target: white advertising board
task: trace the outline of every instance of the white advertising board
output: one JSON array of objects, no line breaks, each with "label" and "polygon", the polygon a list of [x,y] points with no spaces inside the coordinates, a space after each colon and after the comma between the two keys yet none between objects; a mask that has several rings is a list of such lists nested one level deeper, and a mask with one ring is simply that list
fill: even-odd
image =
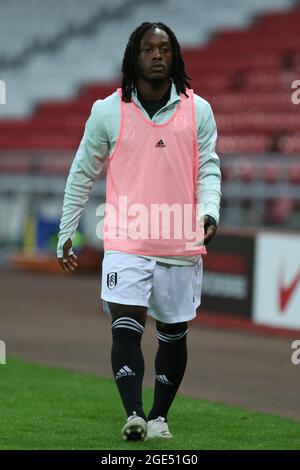
[{"label": "white advertising board", "polygon": [[254,309],[253,322],[278,327],[300,329],[300,236],[286,234],[262,233],[257,234],[255,254],[254,283]]}]

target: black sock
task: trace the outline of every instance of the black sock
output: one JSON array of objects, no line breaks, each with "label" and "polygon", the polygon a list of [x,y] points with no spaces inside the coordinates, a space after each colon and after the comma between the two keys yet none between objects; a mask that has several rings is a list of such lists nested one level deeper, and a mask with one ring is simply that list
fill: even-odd
[{"label": "black sock", "polygon": [[166,325],[164,328],[158,327],[157,334],[159,342],[159,346],[155,361],[155,366],[156,378],[153,405],[147,420],[155,419],[159,416],[163,417],[167,420],[167,415],[184,375],[187,362],[187,347],[186,343],[187,327],[186,323]]},{"label": "black sock", "polygon": [[132,415],[134,410],[140,417],[146,418],[143,410],[142,399],[142,384],[144,373],[144,361],[141,349],[141,340],[144,328],[139,319],[139,315],[127,314],[112,322],[112,335],[113,339],[111,355],[112,368],[118,389],[128,416]]}]

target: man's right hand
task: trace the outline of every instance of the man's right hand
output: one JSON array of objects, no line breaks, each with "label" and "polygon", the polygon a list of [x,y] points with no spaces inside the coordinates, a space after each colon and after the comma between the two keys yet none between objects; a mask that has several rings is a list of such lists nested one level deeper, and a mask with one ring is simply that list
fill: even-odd
[{"label": "man's right hand", "polygon": [[77,260],[77,256],[73,253],[69,254],[69,252],[72,247],[72,242],[70,238],[64,243],[63,248],[63,256],[62,258],[58,258],[58,261],[61,267],[64,271],[74,271],[77,267],[78,265],[76,261]]}]

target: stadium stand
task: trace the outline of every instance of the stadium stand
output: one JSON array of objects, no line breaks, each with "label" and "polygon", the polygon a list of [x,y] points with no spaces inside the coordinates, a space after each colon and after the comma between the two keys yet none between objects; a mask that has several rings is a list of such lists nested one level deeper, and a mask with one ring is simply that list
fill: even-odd
[{"label": "stadium stand", "polygon": [[[223,201],[222,224],[227,225],[279,225],[283,223],[291,227],[300,227],[300,219],[297,215],[299,195],[300,165],[297,158],[300,154],[299,106],[292,102],[292,83],[300,78],[300,10],[295,1],[281,0],[228,1],[225,6],[221,0],[187,0],[183,3],[178,0],[147,1],[127,0],[112,2],[107,7],[103,1],[87,0],[84,9],[78,0],[64,2],[23,0],[21,16],[18,2],[12,1],[0,6],[5,25],[1,32],[5,38],[0,43],[1,79],[7,83],[7,104],[0,107],[0,186],[3,196],[0,210],[7,215],[7,201],[12,205],[17,201],[10,197],[14,187],[22,188],[23,193],[54,194],[57,201],[61,199],[66,175],[82,134],[85,121],[95,100],[106,96],[116,89],[124,47],[130,33],[143,20],[161,20],[170,25],[178,35],[194,90],[212,104],[219,130],[218,151],[222,158],[223,188]],[[20,235],[11,238],[9,224],[2,228],[2,239],[20,240]],[[104,186],[99,185],[96,190],[98,196],[104,194]],[[89,225],[83,221],[86,234]],[[58,215],[60,205],[56,202]]]},{"label": "stadium stand", "polygon": [[[297,133],[300,121],[298,109],[291,101],[291,84],[300,74],[300,36],[297,29],[300,19],[300,8],[284,13],[267,13],[249,27],[219,33],[205,46],[185,49],[184,54],[195,91],[209,100],[214,109],[220,136],[218,145],[220,153],[231,154],[244,152],[259,153],[270,151],[280,151],[293,154],[299,152]],[[101,68],[110,71],[116,66],[114,62],[120,63],[121,53],[120,43],[125,43],[122,37],[128,24],[115,35],[118,23],[111,21],[105,29],[95,33],[90,39],[74,39],[55,56],[55,65],[61,69],[65,69],[57,82],[52,73],[54,61],[43,55],[37,59],[34,54],[30,66],[44,68],[42,77],[37,71],[38,82],[26,83],[28,98],[32,99],[30,91],[38,90],[39,94],[48,94],[42,83],[50,87],[56,99],[39,105],[32,116],[18,122],[12,119],[1,124],[1,148],[75,149],[79,141],[84,123],[93,101],[110,93],[115,89],[115,84],[104,86],[100,84],[86,86],[77,97],[58,101],[59,87],[73,89],[70,82],[85,78],[78,76],[78,69],[85,69],[86,79],[97,73],[92,64],[100,63],[96,56],[105,54],[101,59]],[[218,1],[209,6],[205,1],[201,3],[206,22],[207,34],[215,30],[219,17],[225,18],[218,9],[218,18],[213,22],[214,7],[220,8]],[[60,7],[57,1],[54,7],[45,2],[34,11],[40,29],[47,12],[59,16]],[[236,27],[242,17],[249,18],[249,7],[234,9],[236,2],[231,2],[229,10],[239,12],[230,19]],[[79,2],[74,2],[74,9],[63,18],[65,27],[78,21]],[[179,2],[162,2],[165,15],[178,12]],[[39,30],[33,28],[30,32],[31,36],[24,37],[24,42],[31,43]],[[41,37],[48,37],[55,33],[46,28]],[[265,37],[273,36],[275,30],[277,35],[275,41],[265,41]],[[97,5],[93,0],[89,12],[91,17]],[[119,54],[112,54],[109,46],[118,48]],[[252,13],[256,11],[259,2],[252,2]],[[146,18],[149,4],[145,2],[143,14]],[[57,34],[63,26],[59,21],[56,27]],[[100,54],[95,44],[101,44],[103,50]],[[88,16],[86,12],[81,21],[85,21]],[[107,68],[109,56],[112,66]],[[83,57],[88,59],[84,68]],[[29,5],[36,5],[34,1],[30,0]],[[13,1],[10,14],[14,13]],[[142,14],[137,7],[137,15]],[[53,22],[45,21],[47,25]]]},{"label": "stadium stand", "polygon": [[[199,75],[199,65],[204,65],[208,73],[206,84],[216,69],[216,62],[222,55],[210,57],[210,49],[203,48],[198,58],[199,45],[206,44],[213,34],[223,28],[229,31],[243,29],[260,13],[268,9],[282,9],[294,4],[293,0],[228,0],[225,5],[222,0],[150,0],[115,0],[106,5],[104,1],[86,0],[83,6],[79,0],[54,1],[48,0],[41,2],[34,0],[25,0],[21,3],[15,0],[0,5],[1,19],[5,27],[1,30],[4,37],[0,47],[0,61],[1,79],[9,83],[7,105],[0,112],[3,117],[11,116],[20,117],[29,115],[36,104],[43,100],[52,99],[72,98],[83,84],[92,81],[110,81],[115,79],[119,74],[123,51],[131,31],[144,20],[164,21],[174,29],[182,45],[186,47],[197,47],[191,56],[196,55],[196,62],[192,62],[191,72],[196,80]],[[226,65],[223,58],[219,66],[224,72],[226,67],[235,67],[239,62],[231,62]],[[261,66],[265,62],[261,53]],[[256,65],[256,59],[252,56],[252,63]],[[205,59],[205,64],[200,62],[201,58]],[[201,76],[205,72],[201,66]],[[248,59],[244,56],[244,65]]]},{"label": "stadium stand", "polygon": [[[0,53],[2,64],[6,62],[8,65],[14,59],[16,59],[27,51],[31,50],[32,52],[40,46],[49,44],[61,37],[64,33],[69,38],[74,30],[81,30],[84,25],[92,21],[99,12],[103,14],[106,3],[104,0],[87,0],[88,7],[84,9],[81,0],[65,0],[62,2],[58,0],[25,0],[21,2],[18,0],[11,0],[1,3],[1,13],[2,25],[0,33]],[[122,0],[114,0],[113,7],[117,8],[125,2]]]}]

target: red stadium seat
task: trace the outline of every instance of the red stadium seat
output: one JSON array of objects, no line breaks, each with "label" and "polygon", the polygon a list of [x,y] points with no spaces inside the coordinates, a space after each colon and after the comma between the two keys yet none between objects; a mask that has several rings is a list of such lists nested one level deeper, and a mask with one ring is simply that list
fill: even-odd
[{"label": "red stadium seat", "polygon": [[300,184],[300,165],[298,164],[294,165],[292,165],[289,169],[288,175],[289,177],[289,181],[294,184]]},{"label": "red stadium seat", "polygon": [[264,179],[266,182],[271,184],[276,182],[279,178],[281,173],[281,169],[280,168],[277,164],[269,163],[264,168]]},{"label": "red stadium seat", "polygon": [[230,136],[220,135],[218,140],[217,149],[220,154],[227,153],[231,154],[240,153],[261,153],[266,152],[271,150],[272,146],[272,137],[264,135],[257,135],[231,135]]},{"label": "red stadium seat", "polygon": [[281,198],[282,199],[277,199],[273,201],[272,200],[271,206],[269,212],[269,220],[272,224],[281,225],[285,223],[290,214],[296,202],[289,199],[285,199]]},{"label": "red stadium seat", "polygon": [[298,155],[300,158],[300,134],[295,134],[293,135],[287,135],[282,137],[279,141],[279,149],[283,154]]}]

